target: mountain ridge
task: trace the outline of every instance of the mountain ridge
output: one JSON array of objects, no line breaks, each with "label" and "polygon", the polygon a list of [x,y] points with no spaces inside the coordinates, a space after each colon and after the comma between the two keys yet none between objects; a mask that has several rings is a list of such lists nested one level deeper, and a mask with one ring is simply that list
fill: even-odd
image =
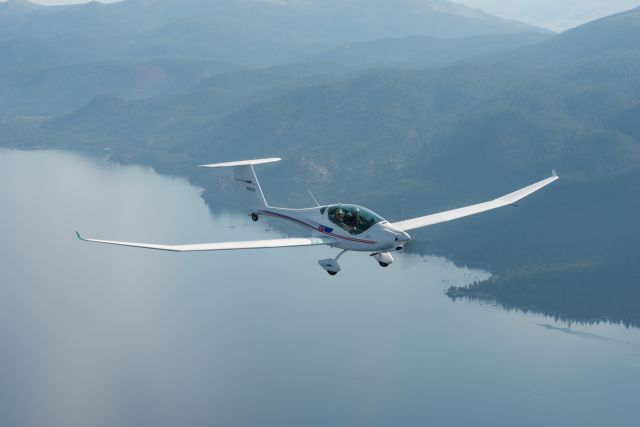
[{"label": "mountain ridge", "polygon": [[349,42],[415,35],[443,37],[461,37],[529,31],[546,32],[545,30],[491,16],[485,13],[441,0],[398,0],[393,3],[379,0],[371,1],[358,0],[325,2],[315,1],[281,3],[250,0],[227,0],[212,3],[200,0],[176,3],[165,0],[126,0],[116,3],[49,7],[25,6],[21,3],[0,3],[0,41],[15,38],[44,38],[60,47],[75,47],[90,59],[113,59],[163,57],[221,60],[243,64],[258,64],[269,65],[294,59],[296,51],[307,46],[338,44]]},{"label": "mountain ridge", "polygon": [[552,38],[539,44],[521,48],[511,54],[509,59],[521,61],[526,64],[558,64],[585,59],[593,59],[598,56],[616,53],[623,54],[628,51],[640,51],[640,40],[638,36],[640,29],[640,7],[628,11],[604,17],[568,30],[559,34]]}]

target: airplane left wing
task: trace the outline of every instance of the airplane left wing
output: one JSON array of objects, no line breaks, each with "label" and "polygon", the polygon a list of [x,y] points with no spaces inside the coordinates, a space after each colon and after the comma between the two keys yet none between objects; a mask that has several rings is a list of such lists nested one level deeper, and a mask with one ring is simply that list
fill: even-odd
[{"label": "airplane left wing", "polygon": [[84,238],[76,231],[77,238],[82,241],[107,244],[133,247],[158,250],[178,252],[208,251],[227,250],[252,249],[271,248],[294,247],[322,245],[326,245],[331,243],[327,240],[318,238],[290,238],[265,240],[247,241],[210,243],[178,245],[171,245],[140,243],[92,239]]},{"label": "airplane left wing", "polygon": [[394,223],[393,225],[397,227],[402,231],[406,231],[456,219],[513,204],[519,200],[537,191],[558,179],[556,172],[552,170],[552,176],[523,188],[493,200],[464,207],[447,211],[424,216]]}]

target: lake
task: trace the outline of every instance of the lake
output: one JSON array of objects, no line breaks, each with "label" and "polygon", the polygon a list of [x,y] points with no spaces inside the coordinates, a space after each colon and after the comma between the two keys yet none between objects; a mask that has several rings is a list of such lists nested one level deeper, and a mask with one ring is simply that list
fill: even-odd
[{"label": "lake", "polygon": [[455,426],[459,425],[496,426],[640,426],[640,331],[615,325],[569,326],[538,315],[506,311],[491,305],[448,299],[443,290],[487,277],[487,272],[457,267],[443,258],[401,254],[390,268],[382,269],[365,253],[346,253],[341,259],[342,273],[330,278],[316,262],[339,252],[326,247],[178,254],[77,242],[75,229],[88,237],[160,243],[188,243],[274,238],[282,235],[265,222],[252,223],[249,217],[228,213],[212,214],[196,189],[183,179],[161,176],[147,168],[116,166],[100,159],[62,152],[0,151],[0,426]]}]

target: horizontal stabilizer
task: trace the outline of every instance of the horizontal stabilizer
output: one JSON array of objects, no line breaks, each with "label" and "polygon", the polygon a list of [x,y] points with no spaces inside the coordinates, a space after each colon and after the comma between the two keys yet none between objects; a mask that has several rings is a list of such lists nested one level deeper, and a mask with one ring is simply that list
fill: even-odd
[{"label": "horizontal stabilizer", "polygon": [[279,158],[265,158],[263,159],[259,159],[239,161],[222,163],[210,164],[204,165],[200,165],[200,167],[211,168],[233,167],[240,166],[256,165],[276,162],[282,160]]}]

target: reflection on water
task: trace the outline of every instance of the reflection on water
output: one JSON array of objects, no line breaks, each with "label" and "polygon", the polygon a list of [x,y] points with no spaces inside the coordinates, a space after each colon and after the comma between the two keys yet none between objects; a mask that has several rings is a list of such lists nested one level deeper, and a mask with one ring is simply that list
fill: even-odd
[{"label": "reflection on water", "polygon": [[572,329],[568,327],[557,327],[547,323],[545,324],[539,324],[537,325],[547,329],[585,338],[607,343],[629,346],[636,349],[636,350],[640,350],[640,343],[636,344],[600,335],[592,333],[583,332]]},{"label": "reflection on water", "polygon": [[638,425],[637,396],[640,390],[639,331],[608,325],[566,329],[539,316],[507,312],[492,306],[449,301],[442,290],[487,276],[484,272],[461,269],[442,259],[404,254],[386,270],[364,254],[347,253],[342,259],[343,272],[330,278],[315,262],[336,254],[329,248],[295,248],[263,251],[179,254],[86,244],[74,240],[74,229],[96,238],[176,243],[265,238],[277,236],[268,224],[229,214],[211,215],[200,198],[200,191],[182,180],[159,176],[146,168],[113,166],[66,153],[0,151],[0,270],[0,425],[68,426],[211,425],[533,425]]}]

